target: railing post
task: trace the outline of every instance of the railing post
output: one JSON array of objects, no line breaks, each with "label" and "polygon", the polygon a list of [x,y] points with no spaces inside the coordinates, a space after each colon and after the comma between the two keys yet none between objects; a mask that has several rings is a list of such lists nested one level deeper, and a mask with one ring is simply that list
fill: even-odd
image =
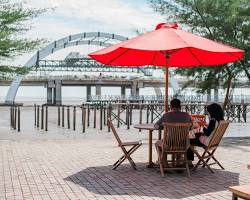
[{"label": "railing post", "polygon": [[76,106],[74,106],[73,109],[73,129],[75,132],[76,128]]},{"label": "railing post", "polygon": [[41,129],[44,129],[44,105],[42,105],[41,110]]},{"label": "railing post", "polygon": [[146,122],[148,125],[149,121],[149,105],[147,105],[146,109],[147,107],[146,114]]},{"label": "railing post", "polygon": [[241,118],[240,115],[241,109],[241,105],[239,105],[241,104],[237,105],[237,114],[238,122],[242,121],[239,119]]},{"label": "railing post", "polygon": [[103,118],[103,106],[101,103],[100,108],[100,130],[104,129],[103,128],[103,120],[102,122]]},{"label": "railing post", "polygon": [[58,126],[60,126],[60,120],[61,122],[60,115],[61,115],[60,112],[60,106],[58,106]]},{"label": "railing post", "polygon": [[67,124],[69,130],[70,128],[70,108],[71,107],[67,106]]},{"label": "railing post", "polygon": [[90,124],[90,112],[89,103],[87,106],[87,125],[89,128]]},{"label": "railing post", "polygon": [[133,108],[133,104],[132,106],[130,102],[129,109],[129,115],[130,121],[129,119],[130,125],[132,125],[132,116]]},{"label": "railing post", "polygon": [[20,116],[21,118],[20,113],[20,107],[18,105],[18,132],[20,132]]},{"label": "railing post", "polygon": [[37,117],[36,114],[37,116],[36,111],[36,104],[34,104],[34,126],[36,127],[37,120],[36,117]]},{"label": "railing post", "polygon": [[118,104],[117,113],[117,128],[121,127],[120,126],[120,104]]},{"label": "railing post", "polygon": [[13,127],[13,123],[12,114],[12,106],[10,106],[10,129],[14,128]]},{"label": "railing post", "polygon": [[[142,124],[142,105],[140,103],[139,108],[139,124]],[[138,130],[141,132],[141,129]]]},{"label": "railing post", "polygon": [[85,133],[85,126],[86,122],[85,124],[86,120],[86,110],[82,104],[82,132]]},{"label": "railing post", "polygon": [[245,104],[241,105],[243,106],[242,116],[244,120],[245,124],[247,121],[247,105]]},{"label": "railing post", "polygon": [[[112,120],[111,117],[112,107],[110,102],[108,106],[108,111],[107,116],[108,114],[107,118],[110,118],[108,119]],[[110,132],[110,126],[108,126],[108,132]],[[107,122],[107,124],[108,124],[108,123]]]},{"label": "railing post", "polygon": [[64,113],[65,108],[64,110],[64,104],[62,107],[62,127],[64,127],[64,117],[65,111]]},{"label": "railing post", "polygon": [[126,119],[127,129],[130,129],[130,123],[129,110],[129,105],[127,102],[126,107]]},{"label": "railing post", "polygon": [[103,120],[105,126],[106,124],[106,112],[107,114],[106,104],[103,108]]},{"label": "railing post", "polygon": [[37,108],[37,128],[39,128],[40,114],[40,105],[38,105]]},{"label": "railing post", "polygon": [[46,104],[45,111],[45,131],[48,131],[48,107]]},{"label": "railing post", "polygon": [[95,104],[94,107],[94,112],[93,119],[94,117],[93,121],[94,119],[93,124],[94,122],[93,128],[96,128],[96,108],[97,104]]},{"label": "railing post", "polygon": [[17,118],[17,106],[14,106],[14,111],[13,109],[14,117],[13,115],[14,120],[13,123],[14,121],[13,128],[14,126],[14,130],[16,130]]}]

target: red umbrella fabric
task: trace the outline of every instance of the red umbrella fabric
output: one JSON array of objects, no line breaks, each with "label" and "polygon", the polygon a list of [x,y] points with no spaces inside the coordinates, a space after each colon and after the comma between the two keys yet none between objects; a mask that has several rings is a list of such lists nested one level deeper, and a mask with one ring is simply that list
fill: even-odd
[{"label": "red umbrella fabric", "polygon": [[162,66],[167,68],[166,73],[166,110],[167,112],[168,89],[168,67],[181,67],[204,66],[220,65],[236,61],[242,59],[244,52],[243,50],[239,49],[198,36],[180,29],[178,29],[178,25],[175,23],[170,24],[166,23],[162,23],[157,25],[156,29],[154,31],[140,35],[136,37],[112,46],[89,54],[90,57],[104,64],[119,66],[140,66],[147,65]]}]

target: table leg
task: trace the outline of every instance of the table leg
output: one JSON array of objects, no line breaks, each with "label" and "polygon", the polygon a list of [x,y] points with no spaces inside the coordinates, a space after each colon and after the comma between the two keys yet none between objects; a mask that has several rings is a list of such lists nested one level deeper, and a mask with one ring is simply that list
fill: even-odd
[{"label": "table leg", "polygon": [[158,132],[158,140],[161,140],[161,135],[162,137],[161,133],[161,129],[159,129]]},{"label": "table leg", "polygon": [[149,161],[147,166],[148,168],[152,168],[154,165],[154,163],[152,161],[152,132],[154,131],[150,130],[149,131],[149,142],[148,146],[149,144],[148,148],[149,152],[148,151],[149,155]]}]

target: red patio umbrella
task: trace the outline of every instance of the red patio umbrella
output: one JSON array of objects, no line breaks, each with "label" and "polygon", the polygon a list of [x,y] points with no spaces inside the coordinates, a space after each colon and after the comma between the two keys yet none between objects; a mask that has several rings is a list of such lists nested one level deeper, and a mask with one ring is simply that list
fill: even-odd
[{"label": "red patio umbrella", "polygon": [[242,59],[245,51],[230,46],[207,39],[179,29],[177,23],[162,23],[157,25],[155,30],[151,32],[143,34],[128,40],[89,54],[90,57],[106,65],[123,66],[139,66],[150,65],[166,67],[165,109],[167,112],[168,108],[168,67],[180,67],[203,66],[207,66],[220,65],[236,61]]}]

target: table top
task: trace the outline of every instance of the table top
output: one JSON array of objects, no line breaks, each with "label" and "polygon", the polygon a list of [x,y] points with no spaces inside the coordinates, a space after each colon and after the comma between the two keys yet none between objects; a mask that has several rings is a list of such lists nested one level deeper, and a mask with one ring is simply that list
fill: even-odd
[{"label": "table top", "polygon": [[134,128],[138,129],[147,130],[156,130],[155,126],[154,128],[154,123],[145,124],[147,123],[143,124],[138,124],[134,125]]}]

